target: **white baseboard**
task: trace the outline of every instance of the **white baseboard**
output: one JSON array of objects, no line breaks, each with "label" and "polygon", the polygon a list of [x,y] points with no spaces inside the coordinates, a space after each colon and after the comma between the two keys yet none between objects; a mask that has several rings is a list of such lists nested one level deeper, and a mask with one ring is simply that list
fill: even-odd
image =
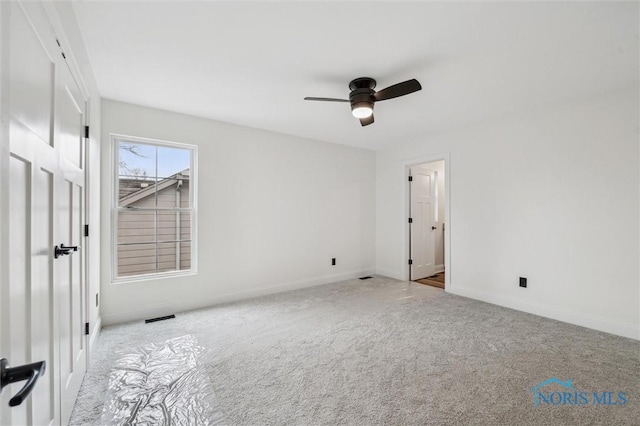
[{"label": "white baseboard", "polygon": [[482,292],[467,288],[456,286],[446,289],[449,293],[474,299],[501,306],[560,321],[601,331],[637,340],[640,340],[640,327],[635,324],[625,323],[594,317],[573,311],[554,308],[538,304],[535,304],[498,295]]},{"label": "white baseboard", "polygon": [[445,271],[445,265],[443,264],[439,264],[441,265],[435,265],[435,274],[440,273]]},{"label": "white baseboard", "polygon": [[133,310],[110,313],[102,313],[102,324],[109,325],[158,317],[216,305],[246,299],[274,294],[292,290],[301,289],[336,282],[352,279],[374,274],[375,269],[372,267],[361,270],[329,275],[291,282],[268,287],[260,288],[233,293],[215,295],[207,299],[189,300],[178,300],[163,304],[151,306]]},{"label": "white baseboard", "polygon": [[102,317],[99,316],[93,329],[91,332],[89,343],[89,354],[90,354],[89,358],[90,360],[93,356],[94,350],[94,346],[97,342],[98,341],[102,326]]}]

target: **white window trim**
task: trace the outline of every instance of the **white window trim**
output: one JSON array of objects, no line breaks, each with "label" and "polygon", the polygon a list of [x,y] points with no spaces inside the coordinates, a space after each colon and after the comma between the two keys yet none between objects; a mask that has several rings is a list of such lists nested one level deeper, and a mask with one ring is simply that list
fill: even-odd
[{"label": "white window trim", "polygon": [[[140,282],[160,279],[198,275],[198,244],[197,237],[198,211],[197,207],[198,197],[198,146],[184,143],[110,133],[110,150],[111,154],[110,171],[110,187],[111,195],[110,199],[111,231],[111,284],[122,284]],[[118,166],[119,162],[119,153],[116,145],[120,140],[157,145],[191,150],[191,154],[190,187],[193,213],[191,227],[192,236],[191,243],[191,269],[183,271],[175,271],[146,274],[117,278],[117,238],[118,226],[117,211],[119,180]]]}]

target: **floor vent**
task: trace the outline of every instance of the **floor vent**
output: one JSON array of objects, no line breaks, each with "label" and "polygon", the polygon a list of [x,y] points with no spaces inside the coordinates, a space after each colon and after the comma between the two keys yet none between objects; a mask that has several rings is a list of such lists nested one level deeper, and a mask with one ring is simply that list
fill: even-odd
[{"label": "floor vent", "polygon": [[365,280],[373,278],[370,276],[366,276],[358,278],[361,280]]},{"label": "floor vent", "polygon": [[175,315],[171,314],[173,315],[164,316],[145,320],[145,323],[148,323],[160,321],[170,319],[174,319],[175,317]]}]

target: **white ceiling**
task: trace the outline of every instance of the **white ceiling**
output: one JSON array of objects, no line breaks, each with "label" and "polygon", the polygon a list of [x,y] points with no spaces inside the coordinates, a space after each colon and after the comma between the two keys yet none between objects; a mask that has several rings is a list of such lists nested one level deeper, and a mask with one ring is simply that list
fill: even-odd
[{"label": "white ceiling", "polygon": [[[638,3],[568,2],[513,3],[405,2],[93,2],[73,3],[102,97],[316,139],[378,150],[398,141],[426,137],[430,134],[513,113],[638,85]],[[349,80],[366,75],[378,80],[378,89],[415,77],[422,83],[423,90],[412,95],[375,104],[375,124],[363,128],[351,114],[348,104],[303,101],[304,96],[347,98]]]}]

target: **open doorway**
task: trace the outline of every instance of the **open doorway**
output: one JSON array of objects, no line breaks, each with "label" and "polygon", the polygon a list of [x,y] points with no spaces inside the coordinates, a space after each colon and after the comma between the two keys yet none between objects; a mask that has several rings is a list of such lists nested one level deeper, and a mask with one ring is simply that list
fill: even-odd
[{"label": "open doorway", "polygon": [[411,281],[444,289],[446,280],[445,259],[445,187],[445,160],[430,162],[409,166],[409,249],[410,257],[409,272]]}]

